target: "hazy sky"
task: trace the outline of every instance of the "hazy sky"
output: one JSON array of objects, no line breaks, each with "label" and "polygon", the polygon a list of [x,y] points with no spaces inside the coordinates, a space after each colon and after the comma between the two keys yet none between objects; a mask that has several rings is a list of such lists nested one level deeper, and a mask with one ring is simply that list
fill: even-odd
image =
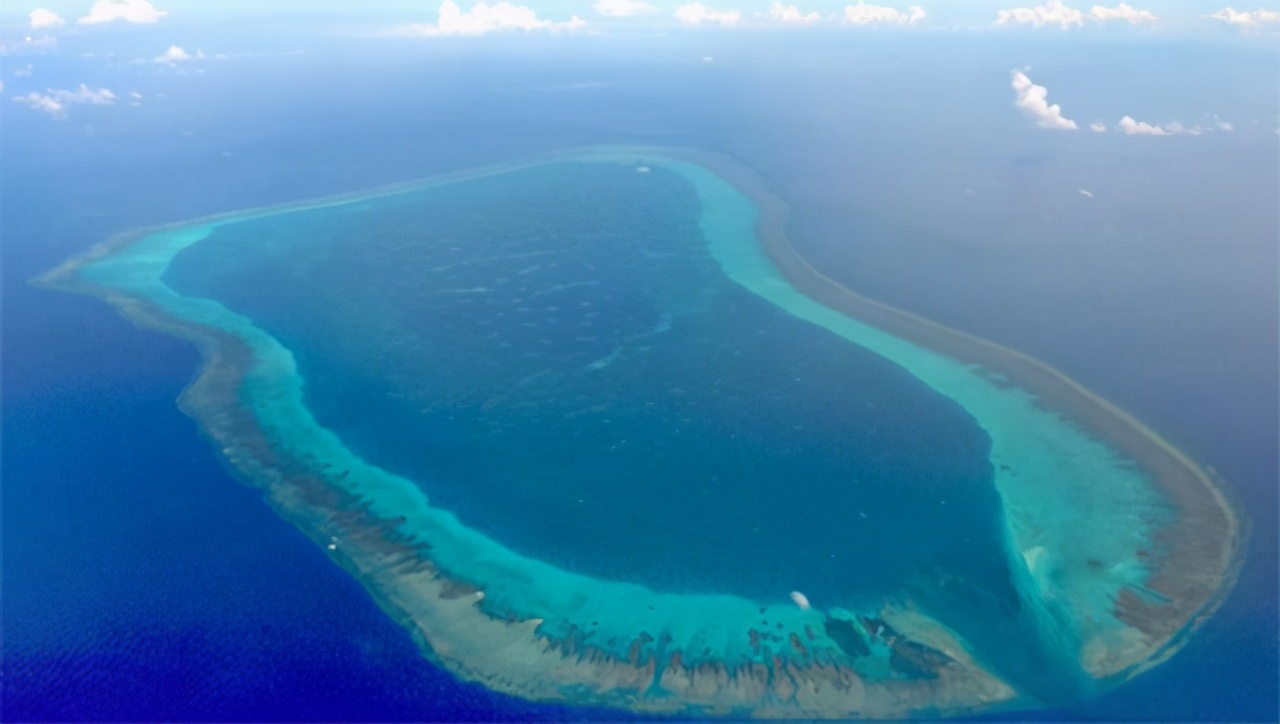
[{"label": "hazy sky", "polygon": [[[1274,89],[1224,76],[1220,84],[1234,85],[1238,97],[1258,99],[1249,107],[1214,107],[1187,96],[1182,79],[1201,71],[1186,43],[1212,44],[1220,54],[1273,52],[1280,37],[1280,12],[1263,8],[1235,9],[1204,0],[1162,0],[1157,5],[1088,5],[1049,0],[1037,5],[1000,0],[913,4],[800,0],[794,3],[760,0],[528,0],[488,3],[459,0],[389,0],[355,3],[170,0],[37,0],[40,4],[5,3],[0,38],[0,114],[36,112],[58,121],[109,107],[144,106],[143,81],[210,73],[223,61],[309,53],[345,57],[332,43],[360,43],[363,50],[386,48],[389,53],[433,46],[473,52],[524,47],[523,52],[566,52],[582,41],[620,53],[659,53],[666,47],[704,45],[690,60],[716,61],[716,43],[760,48],[754,55],[739,56],[739,62],[762,63],[771,58],[793,65],[817,49],[876,45],[891,57],[897,50],[947,59],[946,38],[964,41],[966,55],[1019,46],[998,62],[1008,70],[984,70],[991,83],[1005,85],[1008,111],[1046,132],[1111,133],[1133,136],[1199,136],[1237,132],[1246,120],[1248,133],[1280,133]],[[1037,48],[1070,49],[1070,64],[1082,65],[1102,45],[1162,58],[1157,74],[1148,74],[1138,94],[1163,99],[1144,108],[1118,100],[1084,117],[1091,96],[1069,85],[1077,78],[1029,66]],[[164,84],[148,83],[150,94],[165,93]]]},{"label": "hazy sky", "polygon": [[[927,44],[910,40],[951,35],[994,48],[1008,42],[1057,47],[1105,43],[1166,56],[1169,76],[1194,72],[1194,65],[1161,43],[1192,41],[1248,51],[1275,47],[1280,37],[1280,12],[1264,8],[1234,9],[1203,0],[1137,0],[1137,4],[1094,5],[1053,0],[1034,5],[1025,0],[981,0],[912,4],[800,0],[790,3],[755,0],[526,0],[485,4],[462,0],[387,0],[357,3],[273,2],[245,0],[38,0],[40,5],[6,2],[0,34],[0,106],[7,115],[22,106],[60,120],[94,107],[140,104],[141,95],[117,85],[144,73],[202,74],[219,60],[286,53],[320,52],[325,42],[348,40],[399,48],[421,44],[502,43],[504,38],[553,49],[584,37],[607,46],[611,39],[653,38],[654,45],[691,38],[784,41],[793,45],[787,53],[805,52],[804,37],[821,38],[825,44],[876,43],[928,52]],[[1194,136],[1235,131],[1239,120],[1219,116],[1216,109],[1198,107],[1177,117],[1147,118],[1126,107],[1107,111],[1107,117],[1079,117],[1056,96],[1023,52],[1010,54],[1006,87],[1011,106],[1029,122],[1048,131]],[[1251,110],[1251,123],[1274,131],[1278,122]],[[1256,93],[1274,99],[1275,89],[1261,88]]]},{"label": "hazy sky", "polygon": [[[1035,2],[1031,0],[900,1],[854,2],[835,0],[798,0],[792,3],[763,0],[529,0],[510,3],[488,3],[490,18],[525,9],[542,21],[565,22],[576,16],[587,23],[581,29],[620,30],[629,27],[762,26],[831,24],[848,16],[851,25],[911,25],[920,29],[979,28],[994,25],[1001,11],[1026,11],[1012,14],[1006,24],[1018,24],[1019,17],[1030,27],[1032,19],[1058,30],[1063,23],[1074,29],[1130,24],[1131,20],[1146,31],[1193,30],[1219,32],[1226,28],[1278,26],[1280,17],[1265,15],[1280,8],[1242,4],[1223,20],[1208,19],[1228,6],[1221,0],[1140,0],[1130,5],[1123,3],[1097,5],[1086,0]],[[250,0],[106,0],[96,5],[113,5],[145,22],[150,7],[164,13],[159,23],[176,24],[224,20],[231,22],[257,16],[289,17],[341,27],[361,28],[368,26],[436,22],[441,3],[430,0],[376,0],[369,2],[302,2]],[[10,32],[27,24],[28,13],[41,8],[67,21],[61,32],[74,32],[77,19],[88,16],[95,0],[43,0],[28,4],[20,1],[4,3],[0,15]],[[458,0],[459,11],[467,14],[477,4],[468,0]],[[1257,13],[1261,8],[1264,14],[1245,17],[1239,13]]]}]

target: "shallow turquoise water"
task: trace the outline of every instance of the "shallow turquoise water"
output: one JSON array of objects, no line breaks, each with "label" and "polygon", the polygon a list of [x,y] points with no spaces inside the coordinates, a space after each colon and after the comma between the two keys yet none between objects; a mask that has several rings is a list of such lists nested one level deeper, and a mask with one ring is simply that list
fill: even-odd
[{"label": "shallow turquoise water", "polygon": [[932,591],[941,575],[963,582],[997,605],[1015,605],[1002,546],[999,501],[991,484],[990,441],[961,408],[887,361],[793,316],[732,283],[711,258],[698,225],[699,201],[686,181],[668,170],[597,164],[557,164],[359,204],[224,225],[176,257],[165,279],[180,293],[218,299],[283,342],[297,357],[309,408],[363,458],[417,481],[435,504],[516,551],[590,576],[641,583],[661,591],[735,594],[763,602],[781,602],[797,588],[818,602],[875,606],[913,586]]}]

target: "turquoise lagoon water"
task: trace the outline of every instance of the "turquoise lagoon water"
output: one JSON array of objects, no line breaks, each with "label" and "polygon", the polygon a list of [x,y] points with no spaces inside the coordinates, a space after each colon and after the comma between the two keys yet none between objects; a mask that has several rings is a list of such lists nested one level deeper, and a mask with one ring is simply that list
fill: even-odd
[{"label": "turquoise lagoon water", "polygon": [[[869,679],[929,677],[869,633],[832,624],[912,603],[959,635],[985,665],[1033,699],[1056,700],[1086,691],[1077,660],[1089,643],[1127,634],[1111,613],[1113,592],[1147,575],[1133,552],[1147,547],[1170,512],[1140,472],[1021,391],[996,385],[978,371],[874,330],[807,299],[780,279],[754,237],[755,209],[744,195],[701,166],[646,157],[627,163],[550,162],[484,176],[274,213],[256,213],[159,232],[84,269],[87,278],[151,301],[175,317],[231,331],[254,347],[258,361],[241,394],[272,440],[324,460],[383,514],[432,542],[432,561],[486,591],[482,606],[494,616],[543,619],[550,635],[582,632],[599,646],[624,649],[637,630],[654,632],[653,654],[738,663],[785,650],[787,634],[814,631]],[[804,612],[786,599],[793,589],[806,593],[816,608]],[[748,627],[771,646],[763,652],[743,635]]]},{"label": "turquoise lagoon water", "polygon": [[165,279],[181,294],[218,299],[281,341],[297,358],[309,409],[362,458],[418,482],[434,504],[517,551],[590,576],[638,582],[663,591],[736,594],[767,602],[782,602],[797,588],[818,601],[852,601],[912,577],[967,569],[995,585],[1008,578],[1000,556],[999,501],[990,482],[989,440],[962,409],[891,363],[787,314],[725,277],[701,240],[697,196],[675,173],[596,164],[544,166],[407,196],[225,226],[175,258]]}]

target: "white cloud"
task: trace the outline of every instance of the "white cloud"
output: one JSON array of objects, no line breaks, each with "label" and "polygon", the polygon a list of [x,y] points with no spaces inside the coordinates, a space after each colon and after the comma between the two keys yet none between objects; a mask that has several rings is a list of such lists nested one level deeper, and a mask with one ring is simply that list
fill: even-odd
[{"label": "white cloud", "polygon": [[1011,85],[1017,94],[1014,105],[1043,128],[1066,130],[1076,130],[1079,126],[1073,121],[1065,118],[1062,114],[1060,105],[1055,104],[1051,105],[1047,103],[1047,89],[1043,86],[1035,85],[1024,72],[1014,71]]},{"label": "white cloud", "polygon": [[1106,132],[1107,128],[1104,122],[1096,121],[1090,124],[1089,127],[1090,130],[1096,133],[1101,133]]},{"label": "white cloud", "polygon": [[57,37],[48,35],[38,37],[26,36],[20,42],[8,43],[0,43],[0,56],[7,55],[14,55],[30,53],[41,53],[56,50],[58,46]]},{"label": "white cloud", "polygon": [[151,62],[171,65],[180,62],[191,60],[192,56],[179,46],[174,45],[169,47],[163,54],[153,59]]},{"label": "white cloud", "polygon": [[97,24],[111,22],[119,20],[129,23],[142,24],[154,24],[169,13],[157,9],[147,0],[97,0],[91,7],[89,13],[83,17],[79,18],[77,22],[81,24]]},{"label": "white cloud", "polygon": [[1136,121],[1131,116],[1124,116],[1118,124],[1118,129],[1123,133],[1129,135],[1172,135],[1162,127],[1143,122]]},{"label": "white cloud", "polygon": [[1095,195],[1092,192],[1086,189],[1079,189],[1079,194],[1087,198],[1091,198]]},{"label": "white cloud", "polygon": [[65,20],[54,12],[43,8],[37,8],[29,13],[30,26],[37,29],[42,28],[57,27],[65,24]]},{"label": "white cloud", "polygon": [[741,18],[741,12],[734,10],[715,10],[704,5],[699,2],[695,2],[678,7],[673,15],[683,23],[695,25],[705,22],[710,23],[717,23],[723,26],[729,26],[736,25]]},{"label": "white cloud", "polygon": [[59,102],[51,96],[41,95],[35,92],[32,92],[25,96],[16,96],[14,100],[28,105],[34,109],[58,116],[64,114],[65,110],[63,104]]},{"label": "white cloud", "polygon": [[818,12],[803,13],[796,5],[787,5],[774,1],[767,13],[757,13],[776,21],[791,24],[811,25],[821,21],[821,17]]},{"label": "white cloud", "polygon": [[100,105],[107,105],[114,104],[118,98],[109,90],[104,88],[97,90],[91,89],[82,83],[77,90],[61,90],[47,89],[45,94],[32,92],[24,96],[15,96],[14,101],[27,105],[36,110],[42,111],[58,117],[65,115],[67,106],[77,104]]},{"label": "white cloud", "polygon": [[593,6],[597,13],[608,16],[621,17],[631,16],[651,13],[657,11],[651,4],[637,0],[597,0]]},{"label": "white cloud", "polygon": [[1082,27],[1088,22],[1105,22],[1115,20],[1125,21],[1131,24],[1157,21],[1157,17],[1149,11],[1136,9],[1124,3],[1111,8],[1096,5],[1086,12],[1066,5],[1060,0],[1049,0],[1042,6],[1006,9],[997,11],[996,25],[1029,25],[1036,27],[1051,26],[1055,25],[1063,29],[1068,29],[1073,26]]},{"label": "white cloud", "polygon": [[[1202,136],[1207,133],[1212,133],[1217,131],[1228,132],[1235,129],[1234,125],[1219,118],[1215,115],[1205,114],[1207,118],[1212,119],[1212,123],[1208,125],[1195,124],[1189,125],[1177,122],[1168,123],[1161,125],[1134,120],[1133,115],[1125,115],[1116,126],[1116,130],[1128,136]],[[1101,123],[1094,123],[1088,127],[1097,130],[1106,130],[1106,126]]]},{"label": "white cloud", "polygon": [[915,25],[927,15],[920,6],[911,6],[904,12],[892,7],[867,4],[861,0],[855,5],[846,6],[840,16],[842,22],[846,24],[865,25],[884,23],[906,25]]},{"label": "white cloud", "polygon": [[996,25],[1030,24],[1035,27],[1040,27],[1046,25],[1058,25],[1064,29],[1073,25],[1082,26],[1084,21],[1084,13],[1077,9],[1067,7],[1059,0],[1050,0],[1047,4],[1039,7],[1017,8],[997,11]]},{"label": "white cloud", "polygon": [[454,0],[444,0],[440,5],[437,24],[419,23],[407,25],[397,29],[400,34],[423,36],[477,36],[496,31],[511,30],[529,30],[572,31],[585,26],[587,22],[576,15],[566,22],[555,22],[538,18],[536,12],[528,7],[516,5],[504,1],[491,5],[481,2],[474,5],[469,11],[463,12]]},{"label": "white cloud", "polygon": [[1138,24],[1146,22],[1156,22],[1159,18],[1149,11],[1136,9],[1123,3],[1113,8],[1109,8],[1101,6],[1093,6],[1089,12],[1089,19],[1105,22],[1111,20],[1119,20],[1126,21],[1131,24]]},{"label": "white cloud", "polygon": [[1260,9],[1252,11],[1237,11],[1229,6],[1205,17],[1221,21],[1232,26],[1248,29],[1258,29],[1270,25],[1280,25],[1280,11],[1276,11]]},{"label": "white cloud", "polygon": [[1124,116],[1117,125],[1118,130],[1127,135],[1145,135],[1164,136],[1185,134],[1186,135],[1202,135],[1204,130],[1200,125],[1186,126],[1178,122],[1173,122],[1162,126],[1134,120],[1131,116]]},{"label": "white cloud", "polygon": [[32,64],[28,64],[23,67],[15,69],[12,73],[14,77],[32,77],[33,66]]}]

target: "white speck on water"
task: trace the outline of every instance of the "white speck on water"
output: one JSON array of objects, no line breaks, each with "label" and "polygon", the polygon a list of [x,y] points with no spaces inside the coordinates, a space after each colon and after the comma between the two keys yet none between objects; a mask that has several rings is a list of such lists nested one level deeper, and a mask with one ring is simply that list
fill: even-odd
[{"label": "white speck on water", "polygon": [[791,600],[800,608],[803,610],[809,610],[811,606],[806,595],[798,591],[791,591],[790,596]]}]

